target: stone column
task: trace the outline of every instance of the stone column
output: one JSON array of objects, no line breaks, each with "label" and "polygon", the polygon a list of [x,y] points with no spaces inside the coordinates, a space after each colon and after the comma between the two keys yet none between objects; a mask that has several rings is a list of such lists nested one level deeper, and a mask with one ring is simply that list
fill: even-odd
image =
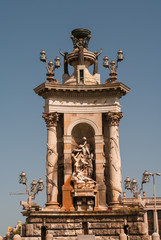
[{"label": "stone column", "polygon": [[59,208],[58,205],[57,201],[58,189],[58,181],[57,162],[58,158],[57,147],[57,135],[56,131],[57,123],[59,119],[59,114],[57,113],[45,113],[44,112],[43,117],[45,120],[47,128],[47,146],[46,165],[46,183],[47,201],[46,206],[52,208]]},{"label": "stone column", "polygon": [[120,157],[119,138],[119,132],[118,128],[120,119],[123,117],[122,113],[120,112],[109,112],[106,114],[108,125],[108,140],[109,138],[108,145],[108,159],[109,179],[109,188],[111,188],[106,190],[109,191],[110,191],[110,206],[116,206],[120,203],[121,199],[121,194],[122,190],[121,185],[121,161]]}]

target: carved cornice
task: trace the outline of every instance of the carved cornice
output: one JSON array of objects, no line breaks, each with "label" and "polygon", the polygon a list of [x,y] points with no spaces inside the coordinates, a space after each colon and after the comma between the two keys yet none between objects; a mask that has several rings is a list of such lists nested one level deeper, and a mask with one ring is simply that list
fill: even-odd
[{"label": "carved cornice", "polygon": [[42,116],[44,119],[46,123],[47,128],[48,127],[56,127],[57,125],[58,120],[59,122],[59,114],[55,112],[51,112],[53,113],[44,113]]},{"label": "carved cornice", "polygon": [[75,97],[83,97],[85,96],[92,97],[94,93],[97,96],[117,96],[120,98],[124,95],[126,95],[129,91],[131,89],[127,87],[127,86],[120,82],[108,83],[109,84],[91,85],[75,86],[71,86],[59,84],[54,84],[50,82],[46,82],[42,84],[34,89],[35,93],[41,96],[45,99],[52,96],[56,96],[60,97],[65,96],[72,98]]},{"label": "carved cornice", "polygon": [[120,120],[123,116],[122,112],[109,112],[107,113],[106,114],[106,118],[108,122],[109,125],[112,126],[119,126],[119,122]]}]

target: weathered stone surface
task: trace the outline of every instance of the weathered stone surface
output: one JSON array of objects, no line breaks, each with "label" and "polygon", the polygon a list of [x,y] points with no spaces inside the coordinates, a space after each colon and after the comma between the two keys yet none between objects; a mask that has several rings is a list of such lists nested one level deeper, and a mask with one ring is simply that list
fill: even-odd
[{"label": "weathered stone surface", "polygon": [[[76,232],[78,231],[72,230],[48,230],[48,234],[49,233],[53,234],[54,238],[56,236],[77,236],[75,235],[80,234],[80,231]],[[82,232],[81,233],[82,235]]]},{"label": "weathered stone surface", "polygon": [[42,224],[35,224],[34,227],[35,229],[40,230],[41,230]]},{"label": "weathered stone surface", "polygon": [[82,224],[80,223],[63,223],[65,224],[57,223],[59,224],[54,223],[56,224],[51,224],[51,229],[73,229],[82,228]]},{"label": "weathered stone surface", "polygon": [[111,228],[119,228],[123,225],[117,222],[113,223],[111,223]]},{"label": "weathered stone surface", "polygon": [[100,222],[98,223],[88,223],[88,227],[92,229],[93,228],[99,228],[103,229],[101,228],[110,229],[108,228],[112,229],[110,228],[116,229],[122,227],[123,227],[123,222],[119,223],[121,222],[111,222],[113,223],[108,222],[104,223],[106,222]]},{"label": "weathered stone surface", "polygon": [[128,240],[143,240],[141,236],[137,236],[133,235],[135,236],[131,235],[133,236],[128,236]]},{"label": "weathered stone surface", "polygon": [[77,240],[77,237],[53,237],[53,240]]},{"label": "weathered stone surface", "polygon": [[89,229],[89,234],[92,234],[97,236],[100,235],[100,236],[105,235],[115,235],[115,229]]},{"label": "weathered stone surface", "polygon": [[[84,234],[86,230],[90,235],[94,235],[99,238],[99,240],[110,240],[112,239],[119,240],[120,231],[123,227],[125,223],[125,218],[129,227],[129,235],[137,240],[141,240],[141,236],[142,237],[146,235],[144,222],[141,221],[142,214],[137,215],[137,213],[132,215],[129,214],[125,215],[116,211],[112,210],[107,212],[103,211],[92,212],[88,213],[89,212],[80,213],[79,216],[74,212],[57,212],[59,213],[53,212],[48,212],[48,217],[44,218],[46,212],[42,212],[42,216],[40,211],[37,215],[41,216],[40,218],[34,216],[33,219],[29,216],[31,224],[26,224],[28,237],[36,237],[40,236],[41,232],[41,226],[45,226],[47,230],[47,233],[51,233],[53,236],[53,240],[59,239],[63,238],[63,240],[77,240],[77,236]],[[39,220],[43,218],[44,219],[42,224]],[[37,222],[34,221],[38,220]]]},{"label": "weathered stone surface", "polygon": [[95,236],[93,235],[80,235],[76,238],[79,240],[95,240]]},{"label": "weathered stone surface", "polygon": [[99,218],[100,222],[124,222],[124,218],[122,215],[121,218],[118,214],[118,216],[109,216],[105,218],[103,216],[100,220]]},{"label": "weathered stone surface", "polygon": [[119,237],[117,236],[97,236],[96,235],[95,240],[119,240]]},{"label": "weathered stone surface", "polygon": [[115,233],[116,235],[120,235],[121,231],[121,229],[119,228],[117,229],[115,229]]},{"label": "weathered stone surface", "polygon": [[22,240],[41,240],[41,237],[22,237]]},{"label": "weathered stone surface", "polygon": [[33,236],[33,224],[27,224],[26,227],[26,236]]},{"label": "weathered stone surface", "polygon": [[88,223],[88,228],[92,228],[90,229],[95,228],[93,229],[98,228],[111,228],[111,223],[102,223],[104,222],[100,223],[101,222],[97,223]]},{"label": "weathered stone surface", "polygon": [[41,230],[34,229],[33,231],[33,235],[36,236],[41,236]]},{"label": "weathered stone surface", "polygon": [[142,223],[128,223],[129,227],[129,234],[135,234],[133,235],[141,234],[145,234],[146,232],[145,224],[141,222]]},{"label": "weathered stone surface", "polygon": [[42,218],[28,218],[27,221],[29,223],[40,223],[38,222],[42,223],[43,222]]},{"label": "weathered stone surface", "polygon": [[141,222],[139,221],[144,221],[144,220],[143,216],[139,216],[137,217],[137,221]]},{"label": "weathered stone surface", "polygon": [[[128,222],[137,222],[137,221],[140,221],[140,220],[143,221],[143,217],[142,218],[140,216],[139,217],[137,215],[133,215],[133,216],[128,216],[127,220]],[[141,219],[139,220],[139,219]]]}]

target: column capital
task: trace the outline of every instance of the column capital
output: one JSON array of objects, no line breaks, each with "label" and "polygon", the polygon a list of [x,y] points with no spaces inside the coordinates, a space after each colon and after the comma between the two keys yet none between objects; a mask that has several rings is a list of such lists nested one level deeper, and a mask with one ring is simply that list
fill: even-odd
[{"label": "column capital", "polygon": [[120,120],[123,116],[122,112],[109,112],[107,113],[106,114],[106,118],[108,122],[109,125],[112,126],[119,126],[119,122]]},{"label": "column capital", "polygon": [[44,119],[46,123],[46,126],[49,127],[56,127],[57,125],[58,120],[59,122],[59,115],[61,115],[55,112],[50,112],[52,113],[44,113],[42,116]]}]

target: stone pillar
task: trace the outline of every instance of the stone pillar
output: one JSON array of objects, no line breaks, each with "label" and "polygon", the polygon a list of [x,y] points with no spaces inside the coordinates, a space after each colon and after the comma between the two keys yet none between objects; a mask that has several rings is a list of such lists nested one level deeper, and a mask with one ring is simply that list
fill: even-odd
[{"label": "stone pillar", "polygon": [[57,162],[58,158],[57,147],[57,136],[56,131],[57,123],[59,119],[59,114],[57,113],[45,113],[44,112],[43,117],[45,120],[47,128],[47,147],[46,166],[46,185],[47,197],[47,201],[46,206],[52,208],[59,208],[58,205],[57,201],[58,189],[58,181]]},{"label": "stone pillar", "polygon": [[[99,207],[97,208],[105,209],[107,209],[106,198],[106,186],[104,180],[104,162],[105,160],[103,152],[103,136],[101,135],[96,135],[95,138],[95,157],[96,175],[96,181],[98,185],[98,189],[99,199]],[[96,211],[98,209],[96,208],[95,208]]]},{"label": "stone pillar", "polygon": [[65,184],[67,180],[68,181],[69,177],[70,179],[72,175],[72,162],[71,158],[72,150],[71,151],[72,137],[70,136],[64,135],[64,182]]},{"label": "stone pillar", "polygon": [[119,122],[122,117],[123,116],[121,112],[108,112],[106,116],[107,117],[108,127],[108,139],[109,137],[108,146],[108,160],[109,180],[109,186],[110,196],[109,203],[110,201],[110,206],[116,206],[120,203],[121,199],[121,194],[122,190],[121,185],[121,161],[120,157],[119,138],[119,129],[118,131]]},{"label": "stone pillar", "polygon": [[148,235],[148,217],[147,210],[144,214],[144,223],[146,235]]}]

